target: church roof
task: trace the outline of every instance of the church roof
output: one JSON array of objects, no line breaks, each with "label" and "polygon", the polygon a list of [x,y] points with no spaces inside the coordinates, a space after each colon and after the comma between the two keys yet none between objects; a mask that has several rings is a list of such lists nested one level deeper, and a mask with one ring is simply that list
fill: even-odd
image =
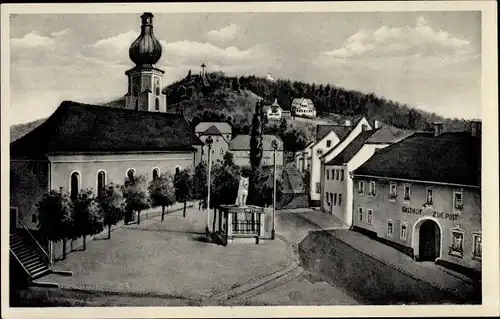
[{"label": "church roof", "polygon": [[140,111],[84,104],[68,101],[64,101],[46,121],[27,134],[10,144],[10,151],[12,156],[43,156],[47,154],[82,153],[111,152],[170,151],[194,151],[193,145],[199,145],[203,144],[194,133],[182,115],[167,113]]}]

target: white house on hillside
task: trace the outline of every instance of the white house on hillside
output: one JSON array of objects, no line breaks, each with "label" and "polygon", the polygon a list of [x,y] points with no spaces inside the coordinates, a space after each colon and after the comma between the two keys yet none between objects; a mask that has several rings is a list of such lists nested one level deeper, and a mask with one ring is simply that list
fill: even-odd
[{"label": "white house on hillside", "polygon": [[292,100],[291,110],[294,112],[296,116],[303,117],[308,117],[312,118],[316,117],[316,111],[313,103],[311,99],[303,98],[296,98]]},{"label": "white house on hillside", "polygon": [[320,207],[321,191],[321,168],[322,166],[321,157],[331,152],[340,146],[343,148],[348,144],[365,128],[371,129],[371,126],[363,116],[352,125],[350,121],[346,121],[343,125],[317,125],[317,138],[315,143],[311,146],[310,173],[310,205],[314,207]]},{"label": "white house on hillside", "polygon": [[375,121],[372,129],[363,131],[359,134],[336,156],[331,160],[322,165],[321,180],[321,209],[336,216],[348,226],[352,226],[353,187],[353,183],[349,174],[369,159],[378,149],[382,149],[407,137],[414,132],[399,129],[391,126],[386,126],[380,127],[379,122]]},{"label": "white house on hillside", "polygon": [[281,120],[283,114],[283,110],[280,106],[277,101],[277,99],[276,98],[272,104],[273,105],[268,105],[264,106],[264,111],[269,121],[270,120]]}]

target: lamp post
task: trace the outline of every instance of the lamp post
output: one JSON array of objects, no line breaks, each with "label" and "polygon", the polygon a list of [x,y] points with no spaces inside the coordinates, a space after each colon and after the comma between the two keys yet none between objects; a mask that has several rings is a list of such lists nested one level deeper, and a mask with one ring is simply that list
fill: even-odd
[{"label": "lamp post", "polygon": [[209,228],[210,208],[210,202],[211,182],[211,149],[213,141],[212,137],[208,136],[205,142],[208,147],[208,174],[207,201],[207,210],[206,227],[205,231],[207,236],[208,237],[210,233]]},{"label": "lamp post", "polygon": [[277,170],[276,159],[276,152],[278,147],[278,143],[277,140],[273,140],[271,144],[271,145],[273,149],[274,165],[273,184],[273,209],[272,224],[271,239],[275,239],[275,220],[276,200],[276,174]]}]

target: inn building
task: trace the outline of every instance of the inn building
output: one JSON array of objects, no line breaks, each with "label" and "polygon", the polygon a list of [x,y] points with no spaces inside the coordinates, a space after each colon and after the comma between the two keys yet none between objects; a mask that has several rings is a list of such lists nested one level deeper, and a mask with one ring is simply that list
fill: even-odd
[{"label": "inn building", "polygon": [[353,184],[353,218],[352,229],[360,231],[396,248],[421,261],[431,261],[460,270],[471,271],[476,274],[481,271],[482,245],[481,216],[481,122],[472,122],[470,132],[443,132],[443,123],[434,123],[434,133],[416,133],[399,142],[378,151],[368,160],[352,172]]}]

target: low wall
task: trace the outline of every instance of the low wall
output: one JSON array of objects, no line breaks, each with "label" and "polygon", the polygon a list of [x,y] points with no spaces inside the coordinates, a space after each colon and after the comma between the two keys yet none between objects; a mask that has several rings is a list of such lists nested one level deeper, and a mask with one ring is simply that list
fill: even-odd
[{"label": "low wall", "polygon": [[457,296],[452,296],[432,286],[425,282],[411,277],[357,250],[338,239],[323,232],[310,232],[306,238],[299,245],[300,261],[305,269],[320,276],[326,281],[335,286],[340,287],[364,303],[380,305],[401,304],[417,304],[470,303],[470,296],[461,298]]}]

